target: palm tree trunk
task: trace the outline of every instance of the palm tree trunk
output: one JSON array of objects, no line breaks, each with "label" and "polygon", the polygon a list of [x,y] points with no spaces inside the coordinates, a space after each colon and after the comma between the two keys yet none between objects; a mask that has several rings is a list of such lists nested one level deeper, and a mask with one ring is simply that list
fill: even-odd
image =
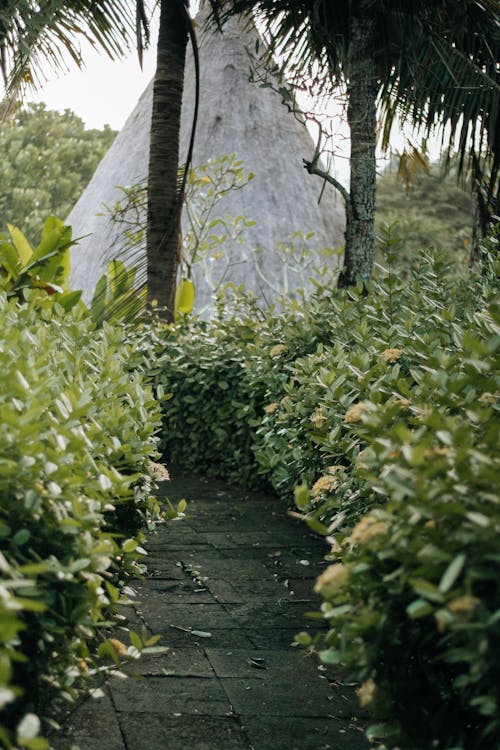
[{"label": "palm tree trunk", "polygon": [[181,210],[178,182],[180,127],[186,50],[188,41],[188,28],[181,0],[161,0],[160,23],[152,112],[148,183],[147,265],[148,299],[150,303],[154,300],[165,310],[164,317],[170,322],[173,318],[177,270],[180,258]]},{"label": "palm tree trunk", "polygon": [[371,278],[373,267],[375,234],[374,230],[376,177],[376,112],[377,82],[375,68],[375,24],[369,7],[374,4],[369,0],[360,0],[353,3],[350,34],[350,50],[347,71],[348,75],[347,92],[348,103],[347,114],[351,138],[350,177],[349,199],[346,206],[346,239],[343,269],[339,281],[339,287],[346,287]]}]

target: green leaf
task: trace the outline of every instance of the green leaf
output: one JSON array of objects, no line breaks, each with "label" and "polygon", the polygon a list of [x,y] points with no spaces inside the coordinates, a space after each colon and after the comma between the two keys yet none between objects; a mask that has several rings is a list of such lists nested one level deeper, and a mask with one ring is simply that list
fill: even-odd
[{"label": "green leaf", "polygon": [[426,616],[434,611],[434,608],[426,601],[422,599],[417,599],[407,606],[406,610],[408,614],[411,619],[417,619]]},{"label": "green leaf", "polygon": [[312,641],[312,638],[310,634],[304,631],[295,636],[294,640],[298,643],[303,646],[307,646],[311,645]]},{"label": "green leaf", "polygon": [[138,546],[138,542],[136,539],[130,538],[126,540],[122,543],[122,548],[125,553],[129,553],[134,551],[136,550]]},{"label": "green leaf", "polygon": [[194,306],[195,296],[195,287],[193,282],[188,279],[181,279],[177,287],[175,297],[175,319],[178,320],[180,316],[187,315],[192,312]]},{"label": "green leaf", "polygon": [[295,486],[294,491],[295,504],[300,511],[305,511],[309,508],[310,504],[310,496],[309,489],[306,483],[304,483]]},{"label": "green leaf", "polygon": [[462,553],[456,556],[449,565],[443,575],[439,584],[439,590],[445,593],[449,591],[457,579],[461,572],[466,561],[466,555]]},{"label": "green leaf", "polygon": [[14,246],[24,267],[28,266],[33,256],[33,251],[27,239],[21,230],[11,224],[7,224],[8,229]]},{"label": "green leaf", "polygon": [[409,582],[413,589],[423,598],[438,602],[442,602],[444,599],[443,593],[433,584],[426,580],[419,578],[414,579],[409,579]]},{"label": "green leaf", "polygon": [[131,631],[133,630],[129,631],[129,637],[132,645],[140,652],[143,650],[143,643],[139,635],[133,631]]}]

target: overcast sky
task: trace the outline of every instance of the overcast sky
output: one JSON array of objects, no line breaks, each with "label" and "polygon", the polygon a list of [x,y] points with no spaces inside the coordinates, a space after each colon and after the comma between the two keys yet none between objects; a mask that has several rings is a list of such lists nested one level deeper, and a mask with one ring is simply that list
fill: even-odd
[{"label": "overcast sky", "polygon": [[135,51],[124,60],[112,61],[105,54],[97,52],[89,44],[84,50],[85,69],[78,70],[75,65],[70,65],[67,74],[61,73],[57,76],[49,72],[49,80],[36,94],[28,96],[29,100],[45,102],[49,108],[62,111],[68,107],[81,117],[89,128],[102,128],[105,123],[117,130],[121,128],[154,73],[155,55],[152,49],[146,51],[142,72]]}]

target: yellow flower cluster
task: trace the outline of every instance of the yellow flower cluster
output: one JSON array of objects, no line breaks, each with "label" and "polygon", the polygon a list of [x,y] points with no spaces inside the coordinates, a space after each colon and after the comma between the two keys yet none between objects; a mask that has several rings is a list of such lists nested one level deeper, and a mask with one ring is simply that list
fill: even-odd
[{"label": "yellow flower cluster", "polygon": [[365,707],[369,705],[373,702],[377,689],[376,684],[372,678],[370,678],[362,683],[360,687],[356,691],[361,707]]},{"label": "yellow flower cluster", "polygon": [[284,344],[278,344],[274,346],[273,346],[270,351],[270,356],[273,358],[279,358],[280,356],[288,351],[288,346]]},{"label": "yellow flower cluster", "polygon": [[496,391],[495,393],[485,392],[480,396],[479,401],[485,404],[494,404],[500,400],[500,391]]},{"label": "yellow flower cluster", "polygon": [[365,543],[375,537],[387,533],[389,529],[389,524],[376,518],[375,516],[368,514],[361,518],[359,522],[353,528],[349,536],[344,539],[343,544],[353,547],[359,544]]},{"label": "yellow flower cluster", "polygon": [[402,356],[403,350],[395,348],[388,348],[380,354],[387,363],[393,363],[397,361]]},{"label": "yellow flower cluster", "polygon": [[457,614],[467,614],[473,611],[479,603],[480,601],[478,598],[471,595],[463,595],[449,602],[447,606],[450,611]]},{"label": "yellow flower cluster", "polygon": [[357,422],[361,421],[361,416],[364,410],[365,412],[372,402],[362,401],[351,406],[346,412],[344,416],[344,422],[348,423],[353,422]]},{"label": "yellow flower cluster", "polygon": [[318,406],[315,410],[311,416],[310,421],[316,429],[320,429],[327,420],[324,406]]},{"label": "yellow flower cluster", "polygon": [[156,462],[150,461],[149,466],[152,478],[159,481],[166,481],[170,480],[170,476],[168,471],[166,467],[162,464]]},{"label": "yellow flower cluster", "polygon": [[275,413],[278,409],[279,407],[278,403],[274,402],[269,404],[264,407],[264,412],[267,414],[271,414]]},{"label": "yellow flower cluster", "polygon": [[311,495],[314,499],[318,499],[321,495],[328,494],[332,492],[337,489],[340,483],[339,478],[330,474],[326,474],[328,475],[321,476],[314,484],[311,489]]},{"label": "yellow flower cluster", "polygon": [[317,579],[314,588],[314,592],[326,595],[330,594],[345,585],[349,577],[349,568],[342,563],[335,563],[335,564],[328,566],[325,570]]}]

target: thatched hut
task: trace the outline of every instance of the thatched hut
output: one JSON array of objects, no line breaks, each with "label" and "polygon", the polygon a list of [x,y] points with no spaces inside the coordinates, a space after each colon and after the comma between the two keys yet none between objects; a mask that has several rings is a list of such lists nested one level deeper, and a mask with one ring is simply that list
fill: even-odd
[{"label": "thatched hut", "polygon": [[[198,165],[220,155],[234,153],[256,177],[245,187],[228,195],[220,205],[220,214],[241,215],[256,222],[246,233],[247,246],[266,250],[259,255],[260,274],[249,262],[235,262],[226,278],[261,295],[263,275],[276,285],[283,274],[283,260],[274,250],[275,244],[284,241],[295,229],[316,234],[309,242],[311,250],[342,245],[343,239],[343,208],[331,188],[326,191],[319,205],[318,199],[322,186],[318,178],[307,175],[301,160],[311,158],[314,146],[306,127],[282,105],[279,94],[268,88],[261,88],[249,80],[249,62],[247,49],[255,46],[256,31],[249,31],[234,21],[227,25],[223,34],[208,32],[200,34],[201,90],[200,110],[193,164]],[[111,257],[126,257],[128,251],[118,242],[123,229],[110,220],[103,210],[104,205],[111,206],[123,196],[118,186],[130,186],[146,178],[148,159],[150,119],[153,87],[150,83],[124,127],[99,165],[91,181],[67,219],[72,226],[74,237],[85,236],[72,251],[72,286],[84,289],[84,298],[89,299],[100,275]],[[182,157],[186,154],[194,104],[193,65],[188,59],[185,82],[182,124]],[[197,308],[206,303],[211,291],[199,277],[197,283]],[[304,285],[304,279],[292,275],[289,284],[291,288]]]}]

